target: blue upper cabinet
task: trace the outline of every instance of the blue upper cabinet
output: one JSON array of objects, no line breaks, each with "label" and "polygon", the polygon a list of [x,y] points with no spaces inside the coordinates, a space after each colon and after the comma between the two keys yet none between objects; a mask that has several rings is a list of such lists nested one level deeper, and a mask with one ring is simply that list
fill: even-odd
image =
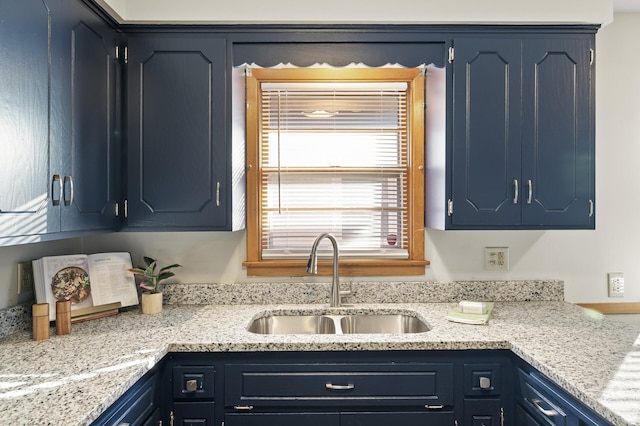
[{"label": "blue upper cabinet", "polygon": [[521,173],[521,142],[520,138],[521,118],[520,95],[521,77],[521,40],[509,40],[475,38],[455,40],[454,82],[454,124],[452,152],[453,165],[452,186],[452,198],[454,206],[451,222],[453,226],[515,226],[520,224],[521,211],[517,188]]},{"label": "blue upper cabinet", "polygon": [[522,170],[523,191],[521,195],[523,225],[575,228],[594,228],[594,216],[594,128],[591,71],[591,41],[583,38],[559,40],[548,39],[527,41],[524,45],[523,60],[522,114],[523,118],[522,149],[523,153]]},{"label": "blue upper cabinet", "polygon": [[128,84],[128,135],[127,228],[139,230],[148,229],[204,230],[229,229],[229,204],[231,200],[228,187],[227,101],[226,39],[222,38],[198,38],[164,34],[148,35],[133,34],[129,38]]},{"label": "blue upper cabinet", "polygon": [[50,204],[48,199],[50,182],[49,163],[49,133],[48,110],[49,103],[48,40],[50,13],[48,5],[41,0],[3,0],[0,4],[0,83],[0,156],[0,246],[32,241],[47,232]]},{"label": "blue upper cabinet", "polygon": [[594,146],[593,83],[591,77],[593,35],[553,38],[459,38],[454,41],[455,55],[453,62],[453,130],[447,171],[450,182],[450,199],[441,201],[448,207],[445,229],[594,229]]},{"label": "blue upper cabinet", "polygon": [[58,196],[60,208],[60,231],[114,230],[118,227],[116,205],[120,193],[118,185],[118,125],[116,96],[117,86],[118,61],[116,57],[117,32],[95,13],[77,0],[52,0],[54,17],[51,35],[51,91],[52,97],[51,120],[51,172],[59,176],[61,190]]},{"label": "blue upper cabinet", "polygon": [[116,179],[116,91],[115,30],[79,0],[10,0],[0,3],[0,37],[3,47],[0,51],[0,139],[3,150],[0,171],[0,245],[10,245],[63,237],[72,234],[60,232],[116,229],[115,203],[118,193]]}]

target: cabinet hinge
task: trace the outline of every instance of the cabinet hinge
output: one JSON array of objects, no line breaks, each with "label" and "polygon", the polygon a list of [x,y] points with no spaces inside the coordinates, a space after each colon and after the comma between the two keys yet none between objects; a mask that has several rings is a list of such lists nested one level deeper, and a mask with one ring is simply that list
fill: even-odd
[{"label": "cabinet hinge", "polygon": [[128,201],[126,198],[124,201],[124,217],[127,218],[128,216]]},{"label": "cabinet hinge", "polygon": [[119,204],[117,201],[115,204],[115,217],[118,217],[119,215]]},{"label": "cabinet hinge", "polygon": [[449,47],[448,54],[448,62],[451,63],[454,61],[454,47]]},{"label": "cabinet hinge", "polygon": [[251,68],[247,68],[249,67],[245,68],[245,75],[246,77],[250,77],[252,76],[252,72]]},{"label": "cabinet hinge", "polygon": [[589,57],[590,65],[593,65],[595,58],[595,53],[594,49],[589,49]]},{"label": "cabinet hinge", "polygon": [[452,199],[448,199],[447,204],[447,212],[448,216],[452,216],[453,212],[453,201]]},{"label": "cabinet hinge", "polygon": [[[124,46],[122,50],[123,50],[123,62],[126,64],[128,61],[128,47]],[[119,45],[115,47],[115,58],[118,62],[121,58],[120,46]]]}]

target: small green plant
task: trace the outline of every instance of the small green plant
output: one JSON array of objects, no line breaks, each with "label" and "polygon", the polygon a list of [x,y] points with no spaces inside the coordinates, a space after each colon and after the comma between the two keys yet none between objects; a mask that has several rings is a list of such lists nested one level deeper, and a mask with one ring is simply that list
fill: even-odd
[{"label": "small green plant", "polygon": [[159,283],[163,280],[175,276],[175,274],[169,270],[182,266],[178,264],[174,264],[163,267],[156,272],[157,266],[157,259],[144,256],[145,267],[135,267],[128,270],[135,275],[141,277],[139,287],[152,293],[156,293],[159,292]]}]

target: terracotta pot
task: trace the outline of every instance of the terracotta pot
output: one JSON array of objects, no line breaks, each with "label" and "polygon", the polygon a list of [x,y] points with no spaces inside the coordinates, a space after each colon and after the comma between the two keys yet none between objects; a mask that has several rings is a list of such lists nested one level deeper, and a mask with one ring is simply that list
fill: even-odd
[{"label": "terracotta pot", "polygon": [[143,314],[154,314],[162,312],[162,307],[163,295],[161,291],[157,293],[142,293],[142,297],[141,306]]}]

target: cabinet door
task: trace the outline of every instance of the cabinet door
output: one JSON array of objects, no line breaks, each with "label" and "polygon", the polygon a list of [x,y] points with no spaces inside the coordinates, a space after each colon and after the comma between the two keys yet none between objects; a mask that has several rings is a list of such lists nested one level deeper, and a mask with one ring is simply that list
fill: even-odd
[{"label": "cabinet door", "polygon": [[51,136],[52,170],[61,176],[63,186],[61,206],[61,231],[73,231],[116,228],[115,204],[118,198],[116,144],[116,83],[117,61],[115,57],[116,32],[78,0],[52,0],[55,6],[52,11],[52,81]]},{"label": "cabinet door", "polygon": [[590,39],[548,40],[525,40],[523,52],[523,198],[522,222],[526,225],[573,228],[592,228],[594,224],[593,215],[594,163],[594,138],[592,112],[590,52]]},{"label": "cabinet door", "polygon": [[340,426],[387,426],[391,425],[414,426],[422,426],[426,425],[433,426],[450,426],[454,424],[455,418],[453,412],[360,412],[358,413],[355,412],[351,413],[341,413],[340,420]]},{"label": "cabinet door", "polygon": [[227,223],[227,212],[224,188],[227,188],[227,143],[225,134],[226,40],[213,38],[197,38],[159,35],[155,36],[133,36],[129,38],[128,91],[129,142],[128,151],[128,227],[175,229],[209,229],[224,228]]},{"label": "cabinet door", "polygon": [[454,84],[454,103],[452,165],[452,188],[453,212],[451,220],[453,227],[465,227],[497,225],[502,226],[514,226],[520,223],[520,131],[521,42],[517,40],[483,39],[455,39]]},{"label": "cabinet door", "polygon": [[[31,241],[29,237],[47,232],[51,205],[48,201],[50,180],[49,165],[49,139],[48,132],[49,78],[48,65],[49,55],[48,32],[50,15],[47,4],[42,0],[1,0],[0,5],[0,65],[0,144],[2,151],[0,158],[0,245],[5,245]],[[25,236],[25,238],[10,238],[15,236]],[[58,221],[53,220],[54,227]]]},{"label": "cabinet door", "polygon": [[312,413],[304,412],[302,413],[230,413],[225,415],[225,426],[298,426],[302,425],[307,426],[340,426],[340,415],[337,413]]}]

